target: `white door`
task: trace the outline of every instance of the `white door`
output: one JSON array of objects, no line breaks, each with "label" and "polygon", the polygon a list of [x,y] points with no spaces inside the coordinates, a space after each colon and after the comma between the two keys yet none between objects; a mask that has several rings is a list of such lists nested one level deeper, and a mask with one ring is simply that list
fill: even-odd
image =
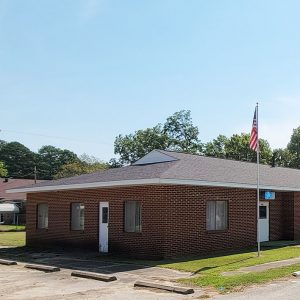
[{"label": "white door", "polygon": [[108,232],[109,212],[109,206],[108,202],[100,202],[99,209],[99,251],[102,252],[108,252]]},{"label": "white door", "polygon": [[260,242],[269,241],[269,202],[260,202],[259,209],[259,215],[260,237]]}]

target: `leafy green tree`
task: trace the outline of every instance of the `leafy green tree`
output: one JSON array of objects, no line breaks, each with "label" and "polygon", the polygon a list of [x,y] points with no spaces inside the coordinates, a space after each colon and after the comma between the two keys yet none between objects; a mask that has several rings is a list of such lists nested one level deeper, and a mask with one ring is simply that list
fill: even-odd
[{"label": "leafy green tree", "polygon": [[182,151],[190,153],[200,153],[202,150],[202,145],[198,137],[199,135],[199,131],[198,127],[193,125],[191,114],[190,110],[181,110],[168,117],[163,127],[163,133],[168,136],[168,149],[178,151]]},{"label": "leafy green tree", "polygon": [[53,179],[56,174],[58,173],[62,166],[76,162],[78,158],[76,154],[68,150],[64,149],[65,150],[50,145],[46,145],[39,149],[38,154],[38,166],[37,164],[38,178],[41,179]]},{"label": "leafy green tree", "polygon": [[7,142],[3,140],[0,140],[0,151],[2,147],[7,144]]},{"label": "leafy green tree", "polygon": [[168,136],[162,132],[161,125],[157,125],[157,126],[143,130],[138,130],[133,134],[129,134],[124,136],[120,135],[116,137],[114,144],[114,152],[120,155],[120,164],[128,164],[137,160],[145,155],[154,149],[160,149],[165,150],[168,146]]},{"label": "leafy green tree", "polygon": [[285,167],[290,167],[293,160],[294,159],[293,156],[288,149],[284,149],[278,148],[280,149],[275,149],[273,150],[272,165],[276,166]]},{"label": "leafy green tree", "polygon": [[290,166],[294,168],[300,168],[300,126],[295,129],[293,129],[293,133],[291,137],[290,141],[287,146],[287,149],[291,155],[291,157]]},{"label": "leafy green tree", "polygon": [[213,139],[213,141],[207,143],[204,148],[204,154],[207,156],[211,156],[221,158],[226,158],[226,155],[225,146],[228,141],[228,139],[227,137],[223,135],[219,135],[216,139]]},{"label": "leafy green tree", "polygon": [[8,174],[8,172],[3,162],[1,160],[0,163],[0,177],[6,177]]},{"label": "leafy green tree", "polygon": [[109,168],[117,168],[122,167],[122,165],[119,160],[118,160],[115,158],[111,158],[108,163]]},{"label": "leafy green tree", "polygon": [[[249,144],[250,134],[241,133],[240,135],[236,134],[233,135],[226,141],[225,146],[226,158],[229,158],[237,160],[245,161],[256,162],[257,157],[255,151],[250,150]],[[267,164],[271,163],[272,157],[272,151],[267,141],[263,139],[259,139],[260,151],[260,163]]]},{"label": "leafy green tree", "polygon": [[182,110],[168,117],[164,125],[158,124],[152,128],[148,128],[144,130],[137,130],[134,134],[122,135],[117,136],[114,143],[114,150],[115,154],[119,154],[120,158],[119,162],[122,164],[129,164],[137,160],[145,155],[155,149],[183,151],[190,153],[200,153],[202,149],[202,145],[198,137],[199,131],[197,127],[193,125],[190,112]]},{"label": "leafy green tree", "polygon": [[108,164],[101,161],[92,156],[89,156],[85,154],[83,154],[79,159],[73,162],[63,165],[58,172],[54,177],[56,179],[60,178],[69,177],[101,171],[108,169]]},{"label": "leafy green tree", "polygon": [[16,142],[10,142],[8,143],[2,143],[0,149],[0,159],[5,165],[7,169],[9,177],[18,178],[33,178],[33,173],[36,160],[36,155],[26,147],[20,143]]}]

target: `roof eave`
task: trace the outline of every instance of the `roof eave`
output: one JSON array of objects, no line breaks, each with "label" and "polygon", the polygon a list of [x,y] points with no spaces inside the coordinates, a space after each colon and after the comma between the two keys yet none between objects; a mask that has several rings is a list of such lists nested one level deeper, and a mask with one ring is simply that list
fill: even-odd
[{"label": "roof eave", "polygon": [[[257,188],[256,184],[250,184],[230,182],[203,181],[201,180],[177,179],[162,178],[153,178],[149,179],[126,180],[116,181],[99,182],[75,184],[50,186],[34,187],[21,188],[17,189],[6,190],[7,193],[29,193],[46,192],[68,190],[84,189],[88,189],[110,187],[126,186],[149,185],[181,185],[202,186],[219,187],[232,188],[253,189]],[[292,187],[281,186],[261,185],[260,189],[266,190],[283,191],[293,191],[295,192],[300,191],[300,188]]]}]

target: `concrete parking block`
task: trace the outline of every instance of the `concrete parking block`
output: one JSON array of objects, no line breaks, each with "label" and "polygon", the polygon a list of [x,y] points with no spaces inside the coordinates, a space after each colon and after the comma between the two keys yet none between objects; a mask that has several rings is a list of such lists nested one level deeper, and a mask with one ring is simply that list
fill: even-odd
[{"label": "concrete parking block", "polygon": [[117,280],[118,279],[114,276],[106,275],[98,273],[93,272],[79,271],[73,271],[71,274],[71,276],[79,277],[84,278],[97,280],[107,282],[109,282]]},{"label": "concrete parking block", "polygon": [[46,272],[55,272],[60,271],[60,268],[53,266],[42,265],[34,264],[28,264],[24,266],[26,267],[25,268],[33,269]]},{"label": "concrete parking block", "polygon": [[18,262],[9,260],[1,259],[0,259],[0,264],[5,265],[17,265],[17,263]]},{"label": "concrete parking block", "polygon": [[158,284],[156,283],[146,282],[140,281],[136,281],[134,285],[134,287],[141,287],[150,288],[159,289],[167,291],[176,293],[183,294],[185,295],[194,293],[194,290],[190,288],[178,287],[171,286]]}]

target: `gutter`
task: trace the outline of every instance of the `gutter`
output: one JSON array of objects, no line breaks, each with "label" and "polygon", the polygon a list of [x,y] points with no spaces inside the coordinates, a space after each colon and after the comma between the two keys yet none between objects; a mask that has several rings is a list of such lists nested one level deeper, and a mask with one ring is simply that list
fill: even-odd
[{"label": "gutter", "polygon": [[[200,180],[178,179],[153,178],[151,179],[123,180],[119,181],[96,182],[90,183],[71,184],[65,185],[42,186],[40,187],[29,187],[6,190],[6,193],[30,193],[45,192],[66,190],[89,189],[109,187],[131,186],[148,185],[183,185],[198,186],[219,187],[232,188],[253,189],[257,188],[256,184],[249,184],[229,182],[202,181]],[[260,189],[265,190],[281,191],[300,192],[300,188],[287,187],[283,186],[260,185]]]}]

